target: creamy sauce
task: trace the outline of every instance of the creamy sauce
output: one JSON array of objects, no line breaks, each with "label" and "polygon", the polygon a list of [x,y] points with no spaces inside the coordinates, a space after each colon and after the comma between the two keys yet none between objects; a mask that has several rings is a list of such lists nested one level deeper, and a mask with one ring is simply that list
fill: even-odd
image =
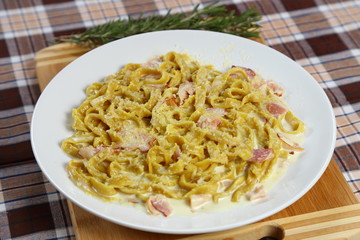
[{"label": "creamy sauce", "polygon": [[[218,203],[210,202],[198,209],[194,211],[190,208],[190,206],[188,202],[184,200],[168,199],[169,203],[173,207],[174,211],[174,215],[182,215],[180,216],[192,215],[198,213],[208,213],[219,212],[233,208],[238,207],[236,206],[247,204],[251,204],[252,202],[246,199],[245,195],[240,198],[240,201],[236,202],[232,202],[230,196],[220,199]],[[288,165],[297,160],[301,154],[300,152],[296,152],[287,159],[279,159],[272,173],[264,182],[260,183],[260,185],[263,185],[266,193],[269,193],[274,186],[286,172]],[[300,144],[301,144],[304,137],[302,133],[301,136],[295,136],[290,139]],[[254,201],[254,202],[263,201],[267,201],[267,198]]]},{"label": "creamy sauce", "polygon": [[[221,199],[217,203],[210,201],[203,206],[195,210],[191,208],[188,200],[167,199],[173,210],[173,215],[183,216],[201,213],[210,213],[222,211],[237,207],[241,205],[253,203],[247,199],[245,195],[242,196],[238,202],[231,202],[232,193],[228,196]],[[118,202],[124,206],[134,207],[140,211],[147,211],[146,205],[143,199],[138,198],[136,195],[131,195],[119,192],[111,196],[106,196],[97,191],[95,187],[89,190],[89,186],[85,183],[80,181],[74,182],[89,194],[97,196],[106,201],[114,202]],[[263,186],[266,193],[269,193],[273,187],[286,172],[288,165],[297,160],[301,153],[302,152],[289,150],[292,152],[287,159],[279,158],[270,175],[262,182],[256,185],[255,188],[259,186]],[[283,133],[281,134],[292,142],[302,145],[304,141],[304,133],[296,135]],[[137,133],[130,130],[134,127],[133,124],[129,124],[128,132],[123,137],[127,143],[132,143],[133,137]],[[289,131],[293,130],[291,124],[284,120],[281,123],[283,128]],[[147,147],[147,142],[140,138],[135,138],[133,145],[134,145],[140,141],[142,143],[141,147]],[[225,53],[233,51],[233,45],[220,50],[224,52],[224,56],[228,56]],[[260,148],[256,134],[254,136],[254,149]],[[263,120],[256,114],[250,112],[249,117],[258,117],[263,125],[265,124],[265,120]],[[232,62],[224,58],[224,67],[230,67]],[[219,174],[224,170],[220,167],[215,169],[214,174]],[[262,81],[262,78],[257,74],[256,74],[253,81]],[[93,105],[104,100],[101,98],[97,98],[93,100]],[[147,179],[142,175],[138,175],[137,181]],[[263,198],[255,201],[267,201],[267,198]],[[143,197],[145,198],[151,195],[150,194]],[[133,121],[127,121],[130,123]]]},{"label": "creamy sauce", "polygon": [[[230,196],[219,199],[218,203],[212,202],[212,201],[207,203],[203,206],[195,210],[192,210],[188,200],[167,199],[174,211],[173,215],[183,216],[192,215],[198,213],[209,213],[218,212],[226,210],[242,205],[247,204],[251,204],[252,202],[246,199],[245,195],[241,197],[238,202],[231,202],[231,194]],[[263,185],[266,193],[269,193],[273,187],[277,182],[286,172],[288,166],[299,158],[301,152],[295,151],[294,150],[294,154],[290,154],[289,159],[279,158],[277,163],[272,172],[266,180],[258,184],[258,186]],[[106,196],[102,195],[104,200],[112,202],[120,202],[122,205],[134,207],[141,211],[147,211],[145,204],[142,200],[133,195],[126,194],[122,193],[118,193],[112,196]],[[304,134],[292,135],[294,134],[286,134],[282,134],[288,139],[300,145],[302,145],[304,141]],[[285,129],[291,130],[291,126],[284,120],[282,123]],[[264,199],[255,200],[254,202],[262,201],[266,201],[268,199],[264,198]],[[88,194],[92,192],[85,189]],[[85,186],[78,186],[80,187],[84,189]],[[139,180],[143,177],[139,176]],[[76,183],[79,185],[79,182]],[[100,195],[100,193],[96,193]]]},{"label": "creamy sauce", "polygon": [[[236,206],[247,204],[251,204],[252,202],[246,199],[245,195],[240,198],[239,202],[232,202],[230,196],[219,199],[218,203],[212,202],[208,202],[203,206],[196,210],[192,210],[189,204],[188,200],[167,199],[174,211],[173,215],[182,216],[187,216],[199,213],[210,213],[219,212],[233,208],[238,207]],[[279,159],[273,171],[266,180],[258,185],[263,185],[266,193],[269,193],[273,187],[280,179],[286,172],[288,165],[297,160],[302,152],[296,152],[287,159],[278,158]],[[104,200],[115,202],[120,202],[122,205],[134,207],[141,211],[147,211],[146,207],[143,201],[138,198],[134,195],[130,195],[122,193],[118,193],[112,196],[104,196]],[[302,145],[304,138],[304,134],[294,135],[287,134],[286,137],[295,142]],[[255,200],[254,202],[263,201],[267,201],[267,197],[263,199]]]},{"label": "creamy sauce", "polygon": [[[200,213],[210,213],[223,211],[245,204],[250,204],[253,202],[246,199],[245,195],[241,197],[238,202],[231,202],[231,195],[218,200],[218,204],[212,201],[207,203],[203,206],[195,210],[192,210],[188,200],[167,199],[174,211],[173,215],[184,216]],[[258,186],[262,185],[264,188],[266,193],[269,193],[273,187],[286,172],[288,166],[299,158],[301,152],[297,151],[293,151],[293,154],[290,154],[288,159],[279,158],[272,172],[267,179],[257,185]],[[134,195],[131,195],[118,192],[117,194],[110,196],[103,195],[98,192],[96,193],[102,196],[103,200],[111,202],[118,202],[125,206],[130,206],[142,211],[147,211],[145,203]],[[305,133],[295,135],[291,134],[281,133],[289,140],[300,145],[303,145]],[[77,185],[88,193],[92,194],[84,183],[84,185],[79,182],[76,182]],[[281,123],[285,129],[292,130],[292,126],[284,120]],[[264,199],[255,200],[254,202],[263,201],[268,201],[265,197]],[[143,179],[143,175],[139,175],[139,180]],[[257,144],[257,140],[255,138],[255,148]],[[92,190],[97,191],[94,187]]]}]

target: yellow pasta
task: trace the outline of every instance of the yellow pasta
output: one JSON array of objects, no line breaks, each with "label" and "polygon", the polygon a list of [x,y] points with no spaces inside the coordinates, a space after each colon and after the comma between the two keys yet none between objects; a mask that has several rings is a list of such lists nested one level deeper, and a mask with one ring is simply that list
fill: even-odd
[{"label": "yellow pasta", "polygon": [[232,201],[238,201],[245,194],[251,191],[270,175],[279,159],[286,159],[297,150],[298,144],[290,144],[286,139],[304,133],[305,124],[291,112],[281,98],[283,90],[273,82],[263,80],[260,75],[247,68],[234,66],[225,72],[216,71],[212,66],[202,66],[185,54],[170,52],[143,64],[129,63],[118,72],[105,78],[102,82],[94,83],[86,89],[87,99],[77,108],[72,111],[74,135],[63,141],[62,149],[74,158],[66,167],[72,181],[84,190],[105,199],[110,199],[119,193],[133,195],[145,201],[151,196],[158,194],[175,199],[189,199],[195,195],[210,195],[215,202],[224,197],[231,197]]}]

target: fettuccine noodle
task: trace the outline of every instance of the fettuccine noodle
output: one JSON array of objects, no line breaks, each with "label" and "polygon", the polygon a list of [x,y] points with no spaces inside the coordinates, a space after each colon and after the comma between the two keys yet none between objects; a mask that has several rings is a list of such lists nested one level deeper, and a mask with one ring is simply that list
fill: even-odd
[{"label": "fettuccine noodle", "polygon": [[77,108],[72,111],[74,135],[62,142],[62,149],[75,158],[66,166],[71,180],[84,190],[105,199],[109,199],[119,193],[133,195],[144,201],[155,195],[159,195],[175,199],[190,199],[195,196],[211,196],[211,201],[217,202],[220,198],[229,197],[236,202],[245,194],[252,191],[270,175],[279,159],[286,159],[297,150],[302,148],[296,143],[292,144],[287,141],[288,136],[302,134],[305,129],[304,125],[288,108],[281,98],[283,90],[272,81],[265,81],[251,69],[234,66],[225,72],[216,71],[212,66],[203,66],[185,54],[170,52],[145,64],[129,63],[118,72],[105,78],[102,82],[94,83],[86,89],[87,99]]}]

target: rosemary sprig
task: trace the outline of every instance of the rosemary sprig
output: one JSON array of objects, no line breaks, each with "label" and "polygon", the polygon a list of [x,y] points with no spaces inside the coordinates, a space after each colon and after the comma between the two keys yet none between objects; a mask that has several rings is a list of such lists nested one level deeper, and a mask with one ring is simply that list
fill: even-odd
[{"label": "rosemary sprig", "polygon": [[185,29],[207,30],[228,33],[248,38],[255,38],[259,36],[259,30],[260,26],[255,23],[261,19],[260,14],[252,7],[239,14],[235,14],[235,11],[228,11],[224,5],[217,5],[217,3],[213,3],[206,6],[201,10],[197,4],[192,11],[188,14],[181,13],[171,14],[171,8],[164,17],[156,15],[145,17],[141,15],[137,18],[133,18],[129,16],[127,20],[120,19],[111,21],[101,25],[90,28],[83,33],[59,37],[55,42],[69,42],[88,47],[93,48],[106,43],[129,36],[141,33],[164,30]]}]

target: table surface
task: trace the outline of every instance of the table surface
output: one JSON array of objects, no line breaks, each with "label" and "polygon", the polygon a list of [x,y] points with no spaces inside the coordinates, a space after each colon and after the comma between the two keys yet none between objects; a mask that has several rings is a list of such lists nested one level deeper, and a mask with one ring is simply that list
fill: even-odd
[{"label": "table surface", "polygon": [[[149,14],[162,14],[165,9],[172,8],[174,12],[180,11],[187,12],[193,8],[197,1],[115,1],[106,0],[101,2],[65,0],[21,1],[4,0],[0,2],[0,158],[0,239],[24,238],[45,239],[70,239],[75,237],[66,200],[43,176],[34,158],[30,144],[30,132],[29,127],[34,106],[40,94],[35,68],[34,56],[36,52],[50,45],[49,41],[58,36],[82,31],[87,28],[127,14],[135,15],[141,12]],[[316,79],[331,101],[337,121],[337,138],[333,165],[340,168],[352,191],[359,199],[360,193],[360,80],[360,7],[358,1],[316,1],[264,0],[244,3],[224,1],[230,9],[241,11],[252,5],[256,6],[263,16],[261,21],[262,31],[268,45],[290,57],[300,64]],[[331,185],[325,185],[321,190],[332,190]],[[318,200],[317,198],[311,200],[308,207]],[[325,195],[325,198],[333,199],[332,195]],[[202,1],[202,6],[210,1]]]}]

